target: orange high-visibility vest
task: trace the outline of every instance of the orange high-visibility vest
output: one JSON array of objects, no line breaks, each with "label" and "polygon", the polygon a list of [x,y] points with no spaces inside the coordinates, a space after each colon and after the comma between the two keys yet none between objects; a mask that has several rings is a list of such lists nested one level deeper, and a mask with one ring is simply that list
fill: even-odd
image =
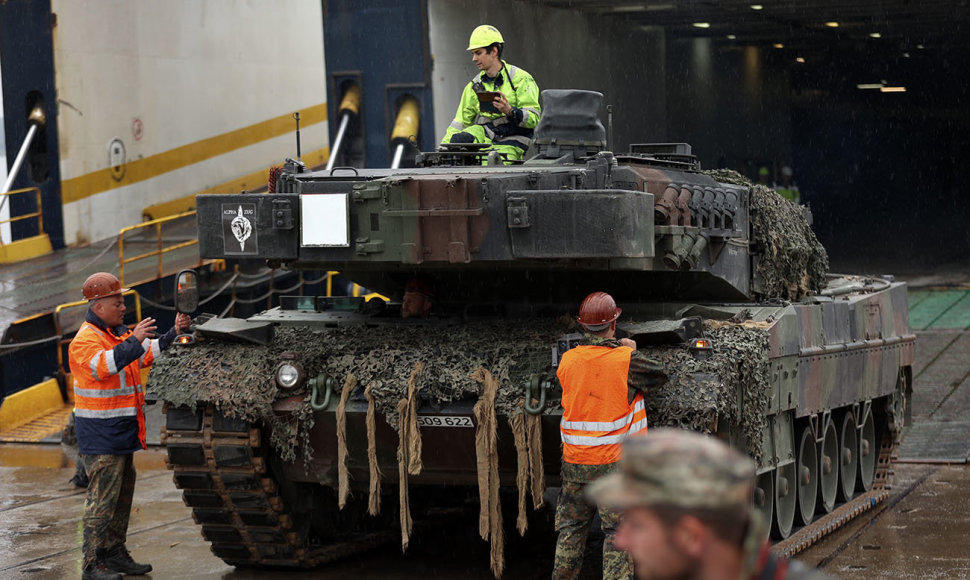
[{"label": "orange high-visibility vest", "polygon": [[146,339],[140,344],[145,351],[140,357],[121,368],[117,367],[113,349],[131,337],[131,330],[119,337],[86,321],[81,327],[69,346],[69,361],[74,381],[76,427],[79,434],[83,432],[87,435],[84,442],[79,436],[79,448],[82,453],[96,454],[129,453],[140,448],[147,448],[144,409],[144,390],[141,384],[140,368],[150,366],[161,350],[157,339]]},{"label": "orange high-visibility vest", "polygon": [[615,462],[619,459],[622,440],[630,434],[647,432],[647,419],[642,393],[637,392],[631,404],[628,399],[628,376],[632,349],[624,346],[616,347],[582,345],[565,352],[559,364],[557,375],[563,389],[562,405],[563,413],[560,425],[564,460],[569,463],[591,465],[603,465]]}]

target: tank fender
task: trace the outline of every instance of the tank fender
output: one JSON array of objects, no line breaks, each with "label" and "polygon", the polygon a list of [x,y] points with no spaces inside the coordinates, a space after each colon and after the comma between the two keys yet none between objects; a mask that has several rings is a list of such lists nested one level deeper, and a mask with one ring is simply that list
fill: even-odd
[{"label": "tank fender", "polygon": [[[773,457],[772,458],[772,467],[780,467],[795,462],[794,419],[793,412],[787,411],[769,417],[769,427],[771,430]],[[763,457],[766,462],[769,459],[768,454],[764,452]]]}]

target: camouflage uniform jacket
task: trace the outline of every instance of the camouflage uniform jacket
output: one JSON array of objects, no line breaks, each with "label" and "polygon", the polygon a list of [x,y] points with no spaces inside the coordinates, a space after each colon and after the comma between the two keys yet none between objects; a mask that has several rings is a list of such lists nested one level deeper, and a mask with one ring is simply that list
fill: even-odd
[{"label": "camouflage uniform jacket", "polygon": [[[638,350],[632,350],[628,378],[628,398],[631,402],[637,391],[642,392],[645,399],[650,399],[655,395],[667,380],[667,375],[661,363],[648,357]],[[562,467],[562,480],[580,483],[589,483],[601,476],[614,471],[616,464],[598,465],[582,465],[563,462]],[[579,344],[594,346],[603,346],[614,348],[621,346],[619,339],[598,337],[587,333]]]}]

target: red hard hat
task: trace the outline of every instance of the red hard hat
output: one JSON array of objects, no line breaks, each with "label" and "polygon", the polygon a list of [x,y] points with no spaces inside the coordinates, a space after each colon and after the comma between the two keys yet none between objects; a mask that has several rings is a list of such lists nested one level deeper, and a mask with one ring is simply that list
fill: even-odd
[{"label": "red hard hat", "polygon": [[119,279],[112,274],[105,272],[98,272],[88,277],[84,283],[82,291],[85,299],[90,301],[121,294],[127,291],[127,288],[122,288]]},{"label": "red hard hat", "polygon": [[592,330],[600,330],[614,321],[620,316],[622,310],[616,306],[614,299],[609,294],[597,291],[590,294],[585,298],[580,307],[577,321],[582,325]]}]

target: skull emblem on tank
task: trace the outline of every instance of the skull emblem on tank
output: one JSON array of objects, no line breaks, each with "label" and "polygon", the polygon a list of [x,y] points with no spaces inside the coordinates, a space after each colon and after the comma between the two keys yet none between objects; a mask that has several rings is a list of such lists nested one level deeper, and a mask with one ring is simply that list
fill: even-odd
[{"label": "skull emblem on tank", "polygon": [[252,224],[247,218],[243,217],[243,210],[240,204],[237,215],[231,222],[230,226],[233,234],[236,239],[240,244],[240,251],[244,251],[245,247],[245,241],[252,235]]}]

